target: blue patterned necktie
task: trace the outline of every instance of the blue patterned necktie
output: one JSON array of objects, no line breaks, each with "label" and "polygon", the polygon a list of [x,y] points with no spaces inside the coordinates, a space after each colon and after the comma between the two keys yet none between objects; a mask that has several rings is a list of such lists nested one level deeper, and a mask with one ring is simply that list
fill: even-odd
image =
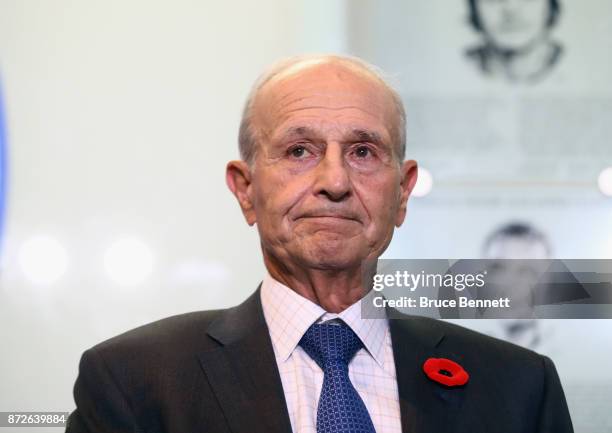
[{"label": "blue patterned necktie", "polygon": [[373,424],[365,405],[350,381],[348,374],[348,365],[350,361],[362,346],[362,342],[358,337],[346,324],[340,322],[336,324],[314,324],[306,331],[299,344],[324,372],[324,379],[318,406],[316,423],[317,433],[376,433]]}]

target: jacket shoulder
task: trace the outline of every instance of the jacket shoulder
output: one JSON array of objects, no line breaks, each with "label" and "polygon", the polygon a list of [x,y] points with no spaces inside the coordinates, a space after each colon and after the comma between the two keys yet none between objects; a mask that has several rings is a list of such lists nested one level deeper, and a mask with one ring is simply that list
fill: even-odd
[{"label": "jacket shoulder", "polygon": [[479,356],[490,356],[498,358],[502,358],[507,361],[512,360],[542,362],[543,356],[529,349],[482,333],[465,327],[459,324],[450,322],[443,320],[416,316],[410,316],[407,320],[410,322],[409,326],[413,328],[417,334],[424,335],[436,335],[441,346],[450,347],[455,350],[481,354]]},{"label": "jacket shoulder", "polygon": [[164,357],[170,354],[176,355],[197,348],[203,350],[219,346],[214,340],[208,337],[206,332],[211,323],[228,310],[221,309],[186,313],[169,317],[146,324],[125,332],[102,342],[89,349],[105,357],[131,359],[143,356],[157,356]]}]

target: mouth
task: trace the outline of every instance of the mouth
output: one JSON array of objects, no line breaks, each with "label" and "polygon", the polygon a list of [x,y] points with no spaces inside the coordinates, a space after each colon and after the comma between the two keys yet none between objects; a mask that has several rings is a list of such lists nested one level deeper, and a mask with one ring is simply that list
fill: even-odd
[{"label": "mouth", "polygon": [[321,221],[327,220],[331,221],[338,220],[352,221],[359,222],[359,221],[356,217],[352,215],[340,214],[329,214],[306,214],[298,216],[295,220],[323,220]]}]

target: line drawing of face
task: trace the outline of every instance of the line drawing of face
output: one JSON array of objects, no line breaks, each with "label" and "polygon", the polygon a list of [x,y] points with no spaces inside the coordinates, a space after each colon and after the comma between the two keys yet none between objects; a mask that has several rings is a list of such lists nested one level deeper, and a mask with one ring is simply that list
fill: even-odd
[{"label": "line drawing of face", "polygon": [[501,51],[512,52],[518,52],[527,50],[547,36],[549,31],[550,4],[549,0],[476,0],[476,7],[483,33],[490,42]]},{"label": "line drawing of face", "polygon": [[494,297],[511,297],[515,314],[522,313],[527,317],[531,316],[534,306],[534,291],[547,267],[547,259],[550,259],[550,247],[544,235],[531,226],[524,224],[509,224],[502,227],[492,234],[487,241],[484,250],[484,257],[492,261],[488,270],[488,279],[495,283],[490,285],[488,294]]},{"label": "line drawing of face", "polygon": [[257,224],[264,256],[279,262],[310,269],[339,270],[357,268],[381,255],[391,240],[395,226],[401,225],[405,216],[407,199],[416,180],[416,162],[410,161],[400,162],[398,147],[393,133],[397,114],[390,95],[378,82],[342,65],[322,64],[278,78],[264,85],[254,102],[253,121],[257,131],[258,142],[253,165],[249,170],[250,182],[242,199],[237,195],[248,224]]}]

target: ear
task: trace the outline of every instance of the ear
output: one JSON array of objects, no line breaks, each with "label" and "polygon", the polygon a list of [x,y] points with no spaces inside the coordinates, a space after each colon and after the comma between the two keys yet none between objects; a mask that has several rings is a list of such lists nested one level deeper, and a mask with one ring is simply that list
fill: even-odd
[{"label": "ear", "polygon": [[418,169],[417,162],[413,160],[407,160],[402,163],[400,171],[401,171],[400,196],[400,205],[397,212],[395,224],[398,228],[401,226],[405,218],[407,209],[407,201],[416,183],[418,174]]},{"label": "ear", "polygon": [[251,170],[245,161],[240,160],[238,161],[230,161],[226,167],[226,181],[227,185],[238,201],[247,223],[252,226],[256,221],[256,215],[251,196],[252,178]]}]

